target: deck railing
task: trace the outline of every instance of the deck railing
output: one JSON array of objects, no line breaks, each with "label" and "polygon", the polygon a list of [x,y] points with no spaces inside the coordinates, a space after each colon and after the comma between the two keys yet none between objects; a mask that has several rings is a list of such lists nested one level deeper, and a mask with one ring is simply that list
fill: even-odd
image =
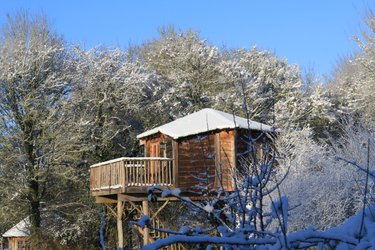
[{"label": "deck railing", "polygon": [[157,185],[164,186],[170,186],[174,184],[173,159],[168,158],[150,157],[129,158],[124,157],[96,164],[90,167],[90,187],[91,191],[95,191],[115,189],[130,187],[140,187]]}]

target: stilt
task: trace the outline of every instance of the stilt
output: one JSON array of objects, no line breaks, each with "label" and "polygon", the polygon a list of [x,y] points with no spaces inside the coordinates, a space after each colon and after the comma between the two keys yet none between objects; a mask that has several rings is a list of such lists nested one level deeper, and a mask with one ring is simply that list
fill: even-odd
[{"label": "stilt", "polygon": [[122,217],[124,206],[124,202],[123,202],[119,200],[117,202],[117,225],[118,241],[118,245],[117,250],[123,250],[124,246],[123,229]]},{"label": "stilt", "polygon": [[[149,242],[149,238],[150,232],[149,228],[145,227],[143,231],[144,246],[145,244],[146,246]],[[142,203],[143,210],[143,214],[149,216],[149,211],[148,200],[143,200]]]}]

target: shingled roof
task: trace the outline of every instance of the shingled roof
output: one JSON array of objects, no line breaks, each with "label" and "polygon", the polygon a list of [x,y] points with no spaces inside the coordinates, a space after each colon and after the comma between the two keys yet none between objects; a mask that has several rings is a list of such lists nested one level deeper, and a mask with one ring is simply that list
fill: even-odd
[{"label": "shingled roof", "polygon": [[238,128],[256,130],[268,132],[274,132],[275,128],[271,126],[257,122],[241,117],[213,109],[207,108],[178,119],[169,123],[163,125],[144,132],[138,135],[137,138],[139,139],[150,136],[155,134],[160,133],[167,135],[175,139],[185,137],[215,130],[230,129]]}]

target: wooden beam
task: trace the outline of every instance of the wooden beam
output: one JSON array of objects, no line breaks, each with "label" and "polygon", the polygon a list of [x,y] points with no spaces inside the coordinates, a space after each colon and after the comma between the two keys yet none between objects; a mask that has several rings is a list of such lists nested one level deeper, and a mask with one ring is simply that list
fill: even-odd
[{"label": "wooden beam", "polygon": [[115,210],[111,208],[108,204],[104,204],[109,211],[111,212],[113,216],[117,218],[117,212],[115,212]]},{"label": "wooden beam", "polygon": [[115,199],[108,198],[106,197],[96,196],[95,199],[96,203],[117,203],[117,200]]},{"label": "wooden beam", "polygon": [[120,194],[116,195],[118,196],[118,200],[126,202],[126,201],[130,201],[134,202],[147,200],[147,195],[145,192],[144,197],[140,197],[132,196],[124,194]]},{"label": "wooden beam", "polygon": [[168,200],[166,201],[165,201],[163,205],[154,213],[151,219],[152,220],[162,211],[169,202],[169,200]]},{"label": "wooden beam", "polygon": [[118,245],[117,250],[123,250],[124,245],[123,230],[122,217],[124,206],[124,202],[123,202],[119,200],[117,203],[117,225],[118,241]]},{"label": "wooden beam", "polygon": [[[143,235],[144,245],[147,245],[149,242],[150,235],[150,231],[149,228],[145,227],[143,230]],[[142,201],[143,214],[149,216],[149,211],[148,200],[143,200],[145,201]]]},{"label": "wooden beam", "polygon": [[135,210],[137,210],[138,214],[139,213],[140,216],[144,213],[140,210],[142,209],[139,209],[135,203],[131,201],[128,201]]}]

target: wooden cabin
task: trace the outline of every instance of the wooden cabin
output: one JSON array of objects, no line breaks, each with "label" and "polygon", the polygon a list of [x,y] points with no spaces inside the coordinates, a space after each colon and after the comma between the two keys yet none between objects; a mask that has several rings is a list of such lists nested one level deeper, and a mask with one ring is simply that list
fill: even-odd
[{"label": "wooden cabin", "polygon": [[174,121],[147,131],[136,136],[144,147],[144,157],[120,158],[92,165],[90,169],[91,179],[90,183],[91,195],[98,197],[110,197],[119,193],[137,197],[146,197],[148,187],[155,185],[178,188],[184,193],[189,194],[204,176],[207,170],[209,174],[208,178],[211,186],[216,187],[222,186],[229,191],[233,189],[231,174],[239,162],[238,156],[247,150],[247,143],[244,138],[251,134],[255,139],[260,133],[274,131],[273,127],[230,114],[212,109],[207,108]]},{"label": "wooden cabin", "polygon": [[27,218],[26,218],[22,220],[2,235],[4,241],[2,244],[1,249],[16,250],[26,250],[30,249],[28,244],[27,239],[28,238],[30,233],[29,226],[30,224],[28,216]]},{"label": "wooden cabin", "polygon": [[[141,133],[136,137],[144,148],[144,157],[136,157],[132,158],[124,157],[96,164],[90,167],[90,191],[99,203],[117,203],[118,209],[119,249],[122,245],[121,240],[121,212],[124,206],[121,202],[142,202],[142,211],[146,214],[150,213],[147,203],[147,191],[150,186],[158,185],[162,187],[179,188],[184,196],[188,196],[192,199],[199,199],[195,192],[199,184],[214,187],[223,187],[229,191],[233,190],[233,182],[232,173],[239,165],[239,155],[245,154],[248,149],[249,134],[252,138],[258,137],[267,132],[275,132],[273,127],[230,114],[212,109],[204,109],[163,125]],[[146,231],[143,238],[150,238]],[[144,239],[146,245],[150,239]]]}]

